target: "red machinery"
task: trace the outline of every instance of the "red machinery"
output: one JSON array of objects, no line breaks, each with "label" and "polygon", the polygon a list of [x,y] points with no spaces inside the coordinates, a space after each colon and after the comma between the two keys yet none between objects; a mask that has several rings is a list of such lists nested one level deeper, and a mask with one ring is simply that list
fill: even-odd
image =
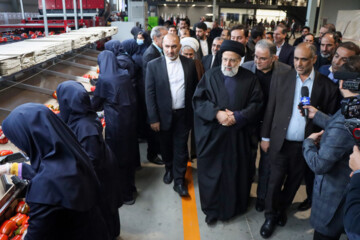
[{"label": "red machinery", "polygon": [[[104,0],[76,0],[77,11],[74,11],[74,0],[38,0],[39,11],[41,15],[39,19],[25,19],[22,0],[20,0],[21,10],[23,18],[19,24],[8,24],[0,25],[0,28],[28,29],[43,30],[48,31],[45,29],[62,29],[66,32],[67,27],[72,28],[77,28],[85,25],[86,27],[99,26],[103,26],[106,24],[106,20],[110,13],[109,4]],[[46,13],[44,16],[43,5],[43,1],[46,6]],[[65,5],[65,10],[64,12],[63,5]]]}]

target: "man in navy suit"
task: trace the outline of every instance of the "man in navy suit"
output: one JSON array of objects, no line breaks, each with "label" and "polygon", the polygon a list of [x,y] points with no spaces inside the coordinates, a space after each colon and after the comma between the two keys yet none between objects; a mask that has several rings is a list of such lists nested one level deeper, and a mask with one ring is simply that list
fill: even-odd
[{"label": "man in navy suit", "polygon": [[188,155],[187,142],[190,129],[192,125],[193,117],[193,112],[191,103],[193,94],[196,88],[197,76],[194,60],[178,55],[181,48],[180,40],[178,35],[168,34],[164,37],[163,44],[164,56],[153,60],[148,64],[145,84],[146,88],[146,102],[148,115],[152,130],[159,133],[160,141],[160,149],[162,157],[165,162],[165,174],[163,178],[164,183],[170,184],[174,178],[174,190],[181,196],[188,196],[188,191],[184,181],[187,165]]},{"label": "man in navy suit", "polygon": [[330,79],[335,83],[338,83],[338,80],[334,78],[334,73],[339,70],[339,69],[344,63],[348,61],[349,56],[359,55],[360,51],[359,46],[358,46],[352,42],[345,42],[340,44],[338,48],[337,48],[334,56],[332,59],[332,63],[328,65],[323,65],[319,70],[320,73],[326,76]]},{"label": "man in navy suit", "polygon": [[[314,235],[314,240],[332,239],[339,239],[344,230],[343,218],[345,197],[349,188],[350,175],[351,171],[348,165],[349,156],[355,143],[354,139],[345,126],[345,119],[340,109],[331,117],[311,106],[305,106],[308,110],[308,118],[312,120],[314,124],[326,130],[311,134],[303,143],[303,154],[306,161],[311,170],[315,173],[315,178],[312,203],[312,208],[310,221],[315,230]],[[360,77],[360,56],[349,57],[349,61],[342,66],[335,74],[336,78],[341,79],[339,83],[339,87],[344,99],[354,97],[359,97],[359,93],[348,90],[344,85],[344,81],[349,77],[344,75],[355,75],[349,79]]]},{"label": "man in navy suit", "polygon": [[278,60],[293,67],[294,67],[294,47],[288,44],[285,40],[285,39],[287,35],[287,31],[286,26],[279,24],[276,28],[273,35],[274,39],[274,43],[276,44],[277,51],[276,55],[277,55],[279,59]]}]

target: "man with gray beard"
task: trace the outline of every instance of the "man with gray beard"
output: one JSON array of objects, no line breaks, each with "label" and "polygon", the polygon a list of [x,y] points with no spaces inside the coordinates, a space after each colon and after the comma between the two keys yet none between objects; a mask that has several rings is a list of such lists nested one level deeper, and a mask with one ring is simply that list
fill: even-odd
[{"label": "man with gray beard", "polygon": [[195,137],[198,161],[198,177],[201,206],[206,216],[205,223],[212,224],[219,220],[225,221],[247,210],[252,179],[251,168],[252,145],[251,136],[253,129],[258,123],[263,100],[261,88],[256,76],[250,71],[239,66],[245,51],[243,44],[235,41],[225,40],[220,47],[222,58],[221,66],[213,68],[207,71],[197,86],[193,99]]}]

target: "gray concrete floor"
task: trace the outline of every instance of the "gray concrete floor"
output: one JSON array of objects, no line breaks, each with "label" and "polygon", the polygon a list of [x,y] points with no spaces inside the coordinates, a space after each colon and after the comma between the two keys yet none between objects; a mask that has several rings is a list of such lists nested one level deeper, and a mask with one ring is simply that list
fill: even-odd
[{"label": "gray concrete floor", "polygon": [[[140,144],[142,165],[142,169],[136,172],[136,184],[138,192],[138,196],[134,205],[129,206],[125,205],[120,208],[121,228],[121,234],[118,240],[184,240],[181,197],[172,189],[173,184],[167,185],[162,182],[162,178],[165,171],[163,167],[149,163],[146,159],[146,144]],[[259,235],[260,228],[264,221],[264,214],[257,212],[254,208],[257,182],[253,183],[251,194],[252,198],[251,205],[246,213],[228,221],[224,222],[218,221],[214,226],[208,226],[205,222],[205,216],[201,210],[199,196],[197,180],[196,161],[192,171],[193,176],[200,234],[202,240],[259,240],[263,238]],[[277,227],[273,235],[270,239],[283,240],[311,240],[313,235],[313,230],[309,223],[310,210],[303,212],[297,212],[296,209],[299,203],[303,201],[306,197],[304,184],[302,185],[297,194],[289,211],[288,217],[288,221],[285,227]],[[347,239],[343,235],[342,240]],[[185,240],[197,240],[193,238]]]},{"label": "gray concrete floor", "polygon": [[[162,182],[162,178],[165,171],[163,167],[149,163],[146,159],[146,144],[140,144],[142,168],[136,175],[136,184],[138,191],[138,196],[135,204],[131,206],[124,206],[120,209],[121,227],[121,234],[118,240],[197,240],[196,238],[184,239],[182,212],[182,205],[181,200],[177,193],[172,189],[173,184],[167,185]],[[260,235],[259,231],[265,219],[263,213],[257,212],[254,208],[257,183],[253,184],[251,192],[251,205],[246,213],[228,221],[224,222],[218,221],[214,226],[208,226],[205,222],[205,216],[201,210],[197,180],[196,163],[195,160],[192,172],[193,176],[200,234],[202,240],[259,240],[263,239]],[[288,213],[288,221],[285,227],[277,227],[273,235],[270,239],[275,240],[312,240],[314,231],[309,222],[311,210],[303,212],[297,212],[297,207],[306,197],[305,187],[303,184],[298,191],[293,203]],[[341,240],[348,239],[343,234]],[[290,39],[290,44],[294,43],[294,39]],[[301,34],[296,34],[297,38]]]}]

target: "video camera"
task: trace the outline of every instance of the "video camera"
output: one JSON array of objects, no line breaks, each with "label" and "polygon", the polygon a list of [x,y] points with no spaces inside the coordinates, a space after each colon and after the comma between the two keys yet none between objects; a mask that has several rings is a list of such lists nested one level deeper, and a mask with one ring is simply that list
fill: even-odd
[{"label": "video camera", "polygon": [[349,90],[353,92],[360,92],[360,73],[354,72],[348,72],[342,71],[340,72],[338,71],[334,73],[334,78],[340,80],[344,80],[342,88],[345,89]]},{"label": "video camera", "polygon": [[[344,98],[341,102],[341,111],[345,118],[345,126],[349,131],[352,135],[358,145],[360,146],[360,95],[354,97]],[[360,74],[356,72],[334,72],[334,78],[344,81],[342,87],[344,89],[350,90],[352,92],[360,92]]]}]

